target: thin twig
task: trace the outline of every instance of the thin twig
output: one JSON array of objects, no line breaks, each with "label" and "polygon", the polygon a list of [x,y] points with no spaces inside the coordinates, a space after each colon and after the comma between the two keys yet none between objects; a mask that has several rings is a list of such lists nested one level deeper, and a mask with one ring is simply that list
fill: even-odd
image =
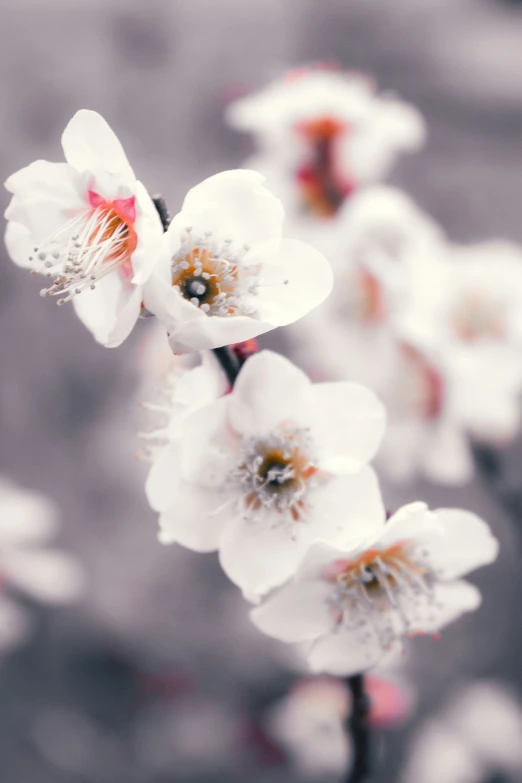
[{"label": "thin twig", "polygon": [[170,215],[168,208],[164,199],[161,195],[152,196],[152,200],[155,206],[161,221],[164,231],[167,231],[171,220]]},{"label": "thin twig", "polygon": [[347,683],[352,696],[352,707],[347,729],[350,733],[353,744],[354,752],[353,762],[344,783],[362,783],[369,780],[370,768],[370,733],[367,720],[369,709],[369,699],[365,689],[364,675],[360,674],[347,678]]},{"label": "thin twig", "polygon": [[222,368],[232,388],[241,368],[241,361],[229,345],[222,347],[213,349],[214,356],[216,357]]}]

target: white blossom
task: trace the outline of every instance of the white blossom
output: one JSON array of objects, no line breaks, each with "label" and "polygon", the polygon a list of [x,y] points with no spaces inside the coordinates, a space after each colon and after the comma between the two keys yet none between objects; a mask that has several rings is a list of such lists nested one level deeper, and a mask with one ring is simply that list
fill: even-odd
[{"label": "white blossom", "polygon": [[250,599],[287,580],[312,541],[319,537],[332,540],[341,532],[356,539],[372,525],[384,520],[384,511],[375,476],[366,463],[374,456],[383,435],[385,415],[381,404],[371,392],[351,382],[311,384],[306,375],[284,358],[266,350],[247,359],[230,394],[184,418],[180,449],[172,451],[170,464],[165,465],[165,480],[175,486],[174,503],[160,515],[161,542],[177,542],[199,551],[219,550],[221,566]]},{"label": "white blossom", "polygon": [[303,209],[312,215],[322,218],[334,215],[347,197],[361,186],[380,180],[386,175],[400,153],[418,149],[424,141],[425,132],[423,119],[415,109],[390,95],[377,95],[372,81],[362,74],[318,67],[310,69],[304,68],[290,73],[284,78],[269,85],[258,93],[241,99],[230,105],[227,114],[228,121],[235,129],[254,134],[259,153],[247,164],[267,175],[269,183],[292,213]]},{"label": "white blossom", "polygon": [[331,291],[332,271],[326,259],[317,251],[303,242],[281,238],[284,211],[282,205],[263,185],[264,178],[254,171],[238,170],[219,173],[192,188],[185,198],[181,212],[174,217],[165,236],[168,260],[157,268],[146,288],[144,300],[147,308],[166,325],[173,352],[180,353],[207,349],[244,341],[300,318],[322,302]]},{"label": "white blossom", "polygon": [[476,609],[480,603],[480,594],[474,586],[460,578],[473,569],[492,562],[497,554],[498,545],[485,522],[472,513],[455,509],[441,509],[431,513],[423,503],[414,503],[400,509],[386,524],[380,520],[366,520],[372,528],[381,527],[376,535],[368,536],[363,544],[344,546],[341,536],[337,544],[317,542],[310,549],[290,583],[252,612],[252,620],[265,633],[289,643],[309,642],[308,660],[311,670],[346,676],[363,671],[375,665],[405,637],[421,634],[433,634],[465,612]]},{"label": "white blossom", "polygon": [[350,697],[346,686],[339,680],[327,677],[316,677],[298,680],[287,696],[275,705],[266,716],[265,724],[267,732],[278,745],[282,746],[288,755],[293,766],[305,777],[314,779],[343,774],[349,767],[352,757],[351,741],[344,727],[350,711]]},{"label": "white blossom", "polygon": [[402,334],[420,342],[439,355],[441,368],[447,383],[455,388],[464,427],[476,437],[492,442],[510,440],[518,430],[520,419],[520,392],[522,388],[522,364],[519,359],[522,346],[522,248],[506,242],[492,241],[470,246],[449,246],[442,274],[429,285],[419,286],[412,297],[402,323]]},{"label": "white blossom", "polygon": [[141,404],[148,411],[150,418],[150,427],[138,434],[143,444],[142,455],[151,463],[146,482],[146,494],[152,508],[160,512],[176,501],[176,483],[169,481],[169,473],[172,462],[176,461],[184,419],[192,412],[218,399],[227,391],[228,381],[210,352],[204,352],[201,358],[201,363],[193,367],[187,367],[184,361],[185,357],[172,356],[171,365],[157,385],[152,399]]},{"label": "white blossom", "polygon": [[385,395],[390,388],[390,377],[396,362],[396,321],[402,316],[412,296],[424,285],[429,285],[439,274],[440,258],[444,251],[441,229],[401,191],[387,186],[375,186],[362,191],[343,207],[329,233],[329,255],[334,273],[334,283],[331,294],[325,303],[289,329],[289,333],[303,362],[311,363],[318,371],[330,377],[354,380],[368,385],[379,394]]},{"label": "white blossom", "polygon": [[13,195],[5,214],[7,220],[6,243],[9,254],[16,264],[47,276],[51,284],[40,293],[57,298],[58,305],[72,300],[77,314],[99,343],[109,346],[119,345],[130,333],[141,311],[143,285],[160,257],[163,231],[156,208],[141,182],[136,179],[119,141],[104,119],[97,112],[82,110],[74,115],[61,137],[66,163],[55,163],[39,160],[11,175],[4,185]]},{"label": "white blossom", "polygon": [[54,534],[57,527],[57,512],[54,506],[46,497],[31,491],[23,490],[5,478],[0,478],[0,649],[9,649],[23,641],[29,630],[31,621],[30,614],[15,600],[16,592],[20,592],[35,600],[51,604],[64,604],[78,598],[83,586],[83,573],[74,558],[63,551],[45,546],[48,540]]}]

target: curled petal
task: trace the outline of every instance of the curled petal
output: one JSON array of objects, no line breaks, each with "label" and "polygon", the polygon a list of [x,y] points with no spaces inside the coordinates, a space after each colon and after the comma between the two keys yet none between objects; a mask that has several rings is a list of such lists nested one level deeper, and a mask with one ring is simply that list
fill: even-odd
[{"label": "curled petal", "polygon": [[62,135],[62,145],[65,157],[68,163],[79,171],[96,172],[100,170],[117,177],[119,181],[132,186],[135,179],[134,173],[128,161],[122,146],[117,137],[103,117],[96,112],[88,110],[80,110],[75,114],[66,127]]}]

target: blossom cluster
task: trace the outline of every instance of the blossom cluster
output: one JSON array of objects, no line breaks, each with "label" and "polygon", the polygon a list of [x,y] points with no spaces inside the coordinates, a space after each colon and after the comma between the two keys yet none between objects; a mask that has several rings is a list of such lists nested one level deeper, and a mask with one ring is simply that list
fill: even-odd
[{"label": "blossom cluster", "polygon": [[463,483],[474,472],[470,441],[496,446],[509,442],[520,428],[522,365],[519,359],[522,346],[522,247],[499,239],[461,246],[449,240],[441,227],[406,194],[381,182],[401,153],[419,150],[425,139],[425,126],[417,111],[392,96],[378,95],[367,77],[320,66],[290,73],[286,78],[229,106],[227,117],[232,127],[251,134],[258,152],[248,162],[264,173],[285,204],[295,231],[327,254],[334,271],[334,288],[326,303],[290,330],[297,357],[316,374],[367,383],[386,404],[389,423],[378,465],[394,480],[409,479],[420,473],[439,483]]},{"label": "blossom cluster", "polygon": [[[128,337],[139,317],[155,316],[170,351],[162,387],[147,406],[154,417],[149,431],[143,433],[144,452],[152,462],[146,484],[147,498],[159,517],[160,541],[202,552],[217,551],[222,568],[252,605],[251,619],[263,633],[302,647],[312,670],[346,676],[367,670],[410,636],[433,633],[481,602],[478,590],[461,577],[496,558],[497,543],[485,522],[470,512],[453,509],[429,510],[424,503],[411,503],[387,517],[377,476],[371,465],[386,432],[385,407],[375,392],[354,378],[314,383],[300,368],[282,355],[243,344],[270,330],[296,322],[323,302],[334,288],[334,308],[340,287],[324,254],[303,240],[283,238],[284,207],[255,170],[236,170],[214,175],[189,191],[178,214],[168,222],[164,210],[137,179],[115,134],[97,113],[80,110],[61,136],[66,163],[36,162],[12,175],[5,184],[12,196],[7,212],[6,244],[14,262],[49,278],[42,295],[71,305],[98,342],[112,348]],[[284,160],[293,172],[298,165],[297,188],[311,210],[332,217],[332,209],[318,203],[330,187],[331,165],[359,160],[360,169],[341,171],[334,210],[340,221],[357,188],[383,174],[398,151],[419,145],[424,125],[415,111],[392,98],[378,97],[365,78],[322,70],[309,76],[298,74],[260,98],[230,111],[238,127],[260,119],[265,154],[284,158],[285,136],[301,135],[302,144],[290,144],[294,153],[312,153],[312,159]],[[402,306],[402,276],[425,277],[409,256],[394,261],[398,274],[391,274],[388,239],[367,255],[367,272],[356,307],[380,310],[381,280],[388,282],[402,320],[416,325],[415,311]],[[406,392],[418,393],[415,379],[408,378]],[[346,107],[346,116],[334,115],[339,101]],[[345,289],[358,298],[359,292],[350,281]],[[319,116],[307,116],[317,99]],[[288,206],[289,224],[298,227]],[[331,241],[339,236],[331,223]]]}]

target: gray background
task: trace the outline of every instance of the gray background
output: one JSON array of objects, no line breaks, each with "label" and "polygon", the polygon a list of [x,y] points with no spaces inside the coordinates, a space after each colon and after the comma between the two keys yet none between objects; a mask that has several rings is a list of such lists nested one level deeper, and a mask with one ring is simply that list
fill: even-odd
[{"label": "gray background", "polygon": [[[180,781],[275,782],[295,779],[276,752],[253,739],[252,723],[270,702],[285,691],[292,675],[279,648],[259,636],[246,622],[246,608],[220,572],[214,558],[156,544],[156,522],[143,497],[144,466],[134,459],[136,429],[140,426],[138,354],[145,324],[117,351],[100,348],[67,308],[59,309],[37,295],[41,284],[10,264],[3,251],[0,265],[1,423],[1,470],[22,484],[51,494],[61,506],[64,523],[62,541],[85,563],[90,588],[78,607],[36,613],[37,631],[29,646],[0,663],[0,778],[3,783],[163,783]],[[221,115],[229,96],[258,87],[288,67],[323,58],[372,73],[383,88],[392,89],[422,109],[430,128],[427,149],[400,162],[392,180],[412,193],[456,241],[501,236],[522,241],[522,6],[498,0],[135,0],[4,0],[0,12],[0,169],[2,178],[36,158],[60,159],[59,135],[69,118],[81,106],[100,111],[118,133],[138,175],[152,192],[162,192],[175,211],[187,188],[216,171],[240,165],[249,144],[226,128]],[[516,694],[522,684],[520,606],[522,591],[519,546],[522,530],[503,515],[478,482],[456,491],[423,485],[387,489],[387,506],[418,498],[445,505],[462,505],[478,511],[491,522],[504,547],[499,563],[476,577],[486,596],[482,610],[447,630],[438,643],[419,639],[408,670],[421,692],[417,716],[432,711],[463,677],[492,676],[506,680]],[[415,718],[404,729],[386,734],[376,781],[396,781]],[[514,476],[521,459],[516,444],[508,455]]]}]

